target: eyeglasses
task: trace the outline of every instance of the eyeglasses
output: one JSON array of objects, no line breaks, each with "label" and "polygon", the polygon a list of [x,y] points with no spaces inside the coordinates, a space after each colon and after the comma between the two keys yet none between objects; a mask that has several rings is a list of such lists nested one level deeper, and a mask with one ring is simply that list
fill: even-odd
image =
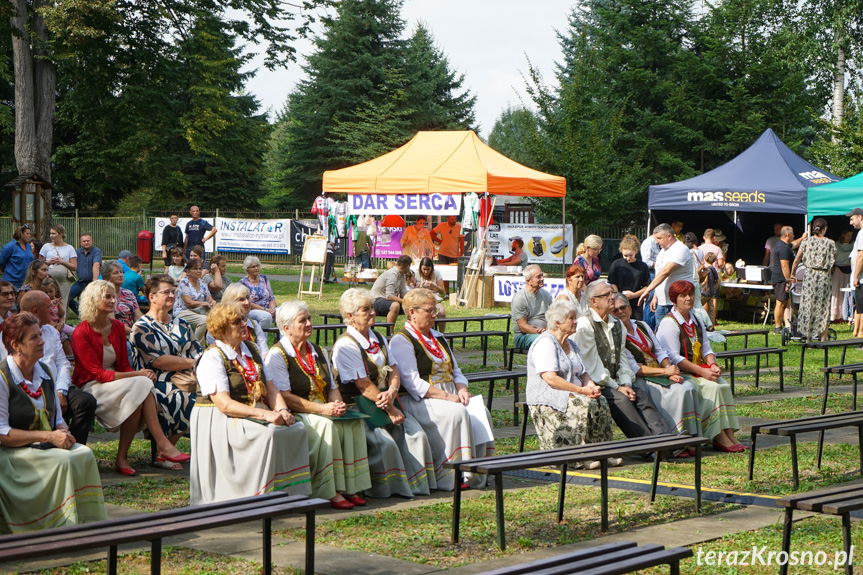
[{"label": "eyeglasses", "polygon": [[612,290],[609,291],[605,293],[592,296],[595,298],[606,298],[613,297],[616,293]]},{"label": "eyeglasses", "polygon": [[156,292],[155,291],[156,295],[165,295],[169,297],[176,297],[177,293],[177,290],[161,290]]},{"label": "eyeglasses", "polygon": [[432,315],[436,316],[438,312],[437,313],[437,309],[433,307],[431,308],[422,307],[418,307],[413,309],[422,310],[431,315]]},{"label": "eyeglasses", "polygon": [[13,297],[15,296],[15,292],[14,291],[10,291],[8,292],[0,292],[0,297]]},{"label": "eyeglasses", "polygon": [[621,313],[625,311],[626,311],[629,306],[619,306],[612,309],[613,313]]}]

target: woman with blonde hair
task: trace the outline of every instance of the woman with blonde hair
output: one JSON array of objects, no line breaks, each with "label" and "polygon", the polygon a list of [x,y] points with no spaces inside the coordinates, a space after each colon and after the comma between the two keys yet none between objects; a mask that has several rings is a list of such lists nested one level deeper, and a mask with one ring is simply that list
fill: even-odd
[{"label": "woman with blonde hair", "polygon": [[112,284],[104,280],[94,280],[81,294],[79,308],[81,322],[72,334],[72,347],[75,359],[72,383],[94,396],[97,401],[96,417],[100,424],[111,432],[119,429],[120,435],[115,467],[117,473],[128,476],[135,476],[137,472],[128,465],[128,451],[135,434],[141,429],[143,421],[156,443],[160,456],[173,463],[188,461],[190,456],[179,451],[164,433],[153,392],[156,375],[151,369],[133,370],[128,359],[127,341],[123,324],[112,317],[116,303],[116,291]]},{"label": "woman with blonde hair", "polygon": [[627,297],[629,301],[633,318],[640,322],[643,318],[643,308],[638,303],[638,299],[643,294],[643,289],[650,284],[650,274],[648,266],[636,258],[640,251],[640,243],[636,236],[628,234],[620,242],[619,251],[623,257],[613,261],[609,271],[608,281],[615,290]]},{"label": "woman with blonde hair", "polygon": [[207,318],[207,332],[215,337],[215,343],[204,352],[196,366],[198,386],[197,398],[191,417],[192,459],[190,477],[191,504],[195,505],[257,495],[283,489],[294,495],[310,495],[308,443],[304,426],[296,424],[293,415],[271,380],[264,371],[262,359],[255,345],[246,339],[247,334],[245,313],[239,304],[222,302],[213,307]]},{"label": "woman with blonde hair", "polygon": [[573,264],[582,267],[585,271],[585,286],[599,278],[601,274],[601,268],[599,259],[599,255],[602,249],[603,243],[600,236],[593,234],[586,237],[583,242],[577,249],[577,256]]},{"label": "woman with blonde hair", "polygon": [[343,400],[348,404],[356,403],[361,412],[388,418],[390,423],[376,422],[365,427],[372,487],[367,494],[373,497],[383,498],[396,494],[408,497],[415,495],[428,495],[436,486],[430,445],[425,432],[413,416],[402,411],[399,406],[410,398],[401,386],[399,370],[388,348],[385,337],[374,330],[375,316],[371,294],[367,289],[352,288],[343,293],[339,301],[339,310],[348,328],[336,341],[332,355],[337,381]]}]

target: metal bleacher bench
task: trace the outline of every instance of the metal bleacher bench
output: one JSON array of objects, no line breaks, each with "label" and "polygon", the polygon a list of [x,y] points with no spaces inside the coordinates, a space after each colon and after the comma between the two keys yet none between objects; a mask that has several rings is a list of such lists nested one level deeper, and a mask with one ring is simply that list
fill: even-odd
[{"label": "metal bleacher bench", "polygon": [[761,356],[769,357],[772,353],[779,356],[779,377],[780,391],[784,391],[784,353],[788,350],[785,348],[761,347],[759,348],[740,349],[725,351],[715,352],[715,357],[717,361],[723,359],[730,361],[730,368],[729,381],[732,393],[734,393],[735,373],[735,359],[741,357],[745,358],[754,356],[756,357],[755,378],[756,389],[759,385],[760,377]]},{"label": "metal bleacher bench", "polygon": [[608,530],[608,468],[607,459],[654,453],[655,457],[650,498],[654,502],[662,453],[681,449],[688,446],[694,446],[696,450],[695,461],[695,489],[696,511],[701,511],[701,446],[708,442],[708,438],[666,434],[614,441],[588,444],[557,449],[514,454],[444,463],[444,467],[453,469],[455,476],[455,485],[453,501],[452,543],[458,543],[463,473],[491,474],[494,478],[498,540],[501,550],[506,548],[503,502],[503,473],[547,466],[561,466],[557,522],[563,520],[565,490],[568,465],[596,460],[600,461],[601,515],[600,527],[603,532]]},{"label": "metal bleacher bench", "polygon": [[693,556],[693,550],[681,547],[667,549],[661,545],[651,544],[640,546],[633,542],[620,541],[602,545],[588,549],[562,554],[525,563],[512,565],[482,573],[481,575],[531,575],[541,573],[545,575],[591,574],[596,575],[626,574],[660,565],[670,565],[670,575],[679,575],[679,561]]},{"label": "metal bleacher bench", "polygon": [[863,363],[832,366],[821,368],[824,375],[824,393],[821,414],[826,413],[827,401],[829,389],[829,376],[832,374],[840,376],[845,375],[851,375],[853,384],[852,399],[852,410],[857,410],[857,389],[858,385],[857,374],[863,372]]},{"label": "metal bleacher bench", "polygon": [[827,341],[801,342],[800,367],[798,383],[802,383],[805,354],[807,349],[824,350],[824,367],[829,367],[829,361],[828,354],[830,349],[837,348],[842,348],[842,353],[840,363],[844,365],[848,347],[863,345],[863,338]]},{"label": "metal bleacher bench", "polygon": [[486,400],[486,406],[491,412],[495,383],[502,380],[506,381],[506,388],[509,389],[511,380],[514,384],[513,407],[513,425],[518,425],[519,385],[519,379],[526,376],[526,369],[521,368],[513,370],[504,370],[480,372],[468,373],[463,373],[469,383],[488,382],[488,390]]},{"label": "metal bleacher bench", "polygon": [[[853,575],[853,566],[850,561],[853,554],[850,513],[863,509],[863,485],[856,484],[834,487],[797,494],[778,499],[777,505],[785,507],[783,527],[782,549],[786,554],[790,552],[790,542],[793,519],[793,511],[797,509],[809,512],[840,516],[842,521],[843,549],[845,556],[844,571],[846,575]],[[788,563],[784,562],[780,568],[780,575],[786,575],[788,570]],[[832,569],[837,570],[841,565],[833,564]]]},{"label": "metal bleacher bench", "polygon": [[108,547],[106,574],[117,575],[117,545],[145,541],[151,542],[151,574],[159,574],[161,569],[162,538],[258,520],[262,521],[263,548],[262,553],[263,573],[269,575],[272,571],[272,518],[291,514],[306,514],[306,573],[314,573],[315,510],[330,506],[330,502],[323,499],[293,496],[281,491],[259,496],[138,515],[62,528],[4,536],[0,537],[0,563],[68,554],[72,552]]},{"label": "metal bleacher bench", "polygon": [[820,432],[817,451],[816,466],[820,469],[825,430],[846,427],[857,427],[859,442],[861,446],[861,474],[863,474],[863,411],[853,411],[849,412],[809,417],[776,422],[771,424],[751,425],[751,446],[749,456],[748,479],[753,480],[754,465],[756,448],[756,441],[758,433],[780,436],[789,437],[792,451],[792,458],[793,488],[797,490],[799,483],[797,449],[797,435],[803,433]]}]

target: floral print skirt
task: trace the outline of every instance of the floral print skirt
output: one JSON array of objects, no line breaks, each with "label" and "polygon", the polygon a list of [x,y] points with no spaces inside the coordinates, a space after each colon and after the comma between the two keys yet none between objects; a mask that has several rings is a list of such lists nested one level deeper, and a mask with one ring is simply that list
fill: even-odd
[{"label": "floral print skirt", "polygon": [[612,417],[605,398],[592,399],[582,395],[571,395],[565,412],[560,412],[551,407],[543,405],[530,405],[530,411],[538,436],[540,449],[545,450],[613,440]]}]

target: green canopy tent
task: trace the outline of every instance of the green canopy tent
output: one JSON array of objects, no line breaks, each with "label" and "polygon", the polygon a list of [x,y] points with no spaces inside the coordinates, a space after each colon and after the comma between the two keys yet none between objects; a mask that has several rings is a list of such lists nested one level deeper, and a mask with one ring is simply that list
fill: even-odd
[{"label": "green canopy tent", "polygon": [[818,216],[843,216],[856,207],[863,207],[863,173],[861,173],[843,180],[808,189],[807,204],[807,217],[809,221]]}]

